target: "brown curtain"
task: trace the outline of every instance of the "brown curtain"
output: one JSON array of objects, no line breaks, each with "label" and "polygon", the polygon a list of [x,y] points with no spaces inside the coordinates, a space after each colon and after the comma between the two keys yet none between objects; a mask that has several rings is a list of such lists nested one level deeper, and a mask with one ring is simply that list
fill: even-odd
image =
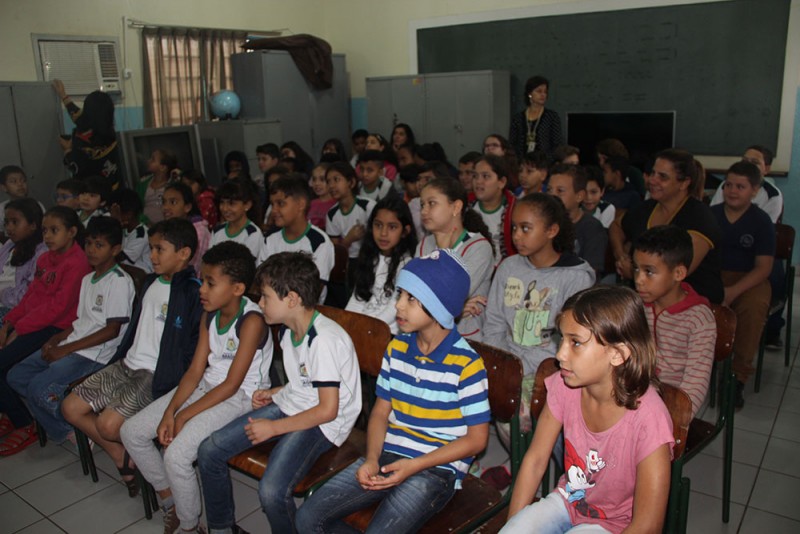
[{"label": "brown curtain", "polygon": [[219,90],[233,88],[229,55],[240,51],[240,46],[246,39],[246,32],[238,31],[158,27],[145,27],[142,31],[144,74],[144,122],[147,127],[158,127],[191,124],[203,119],[204,95],[210,95]]}]

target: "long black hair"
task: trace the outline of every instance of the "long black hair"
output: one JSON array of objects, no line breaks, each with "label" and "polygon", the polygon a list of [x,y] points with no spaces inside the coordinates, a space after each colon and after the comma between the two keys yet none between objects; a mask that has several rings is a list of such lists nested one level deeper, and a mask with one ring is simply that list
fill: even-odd
[{"label": "long black hair", "polygon": [[374,239],[372,228],[375,218],[380,210],[387,210],[393,212],[397,217],[405,233],[391,253],[387,277],[383,289],[384,296],[389,297],[394,293],[397,270],[402,259],[407,256],[413,257],[417,242],[417,238],[413,220],[408,206],[399,195],[390,195],[377,203],[373,209],[367,223],[367,229],[361,245],[354,272],[354,294],[358,299],[366,302],[372,298],[372,291],[375,280],[375,273],[381,257],[380,249]]},{"label": "long black hair", "polygon": [[295,171],[301,172],[309,176],[314,166],[313,158],[295,141],[289,141],[280,146],[281,151],[288,148],[295,154],[294,158],[296,162]]},{"label": "long black hair", "polygon": [[37,247],[42,241],[42,224],[43,212],[38,202],[31,198],[23,198],[9,201],[5,207],[6,211],[10,209],[18,211],[26,220],[30,224],[35,224],[36,228],[32,234],[25,238],[15,243],[14,247],[11,254],[10,265],[14,267],[18,267],[24,265],[34,257]]},{"label": "long black hair", "polygon": [[558,234],[553,238],[552,243],[553,248],[557,253],[569,252],[573,252],[575,243],[575,230],[574,225],[569,217],[561,200],[557,197],[548,194],[535,192],[525,196],[515,202],[515,209],[520,206],[524,205],[529,206],[535,211],[537,215],[543,219],[547,227],[558,224],[559,228]]},{"label": "long black hair", "polygon": [[75,120],[77,130],[81,132],[92,131],[92,144],[100,144],[105,145],[113,143],[116,139],[116,133],[114,127],[114,103],[109,95],[101,91],[94,91],[88,95],[84,101],[84,106],[80,114]]},{"label": "long black hair", "polygon": [[85,229],[83,224],[74,209],[63,206],[55,206],[50,208],[45,212],[43,217],[54,217],[60,220],[66,229],[76,228],[76,234],[73,240],[78,243],[82,249],[84,245]]}]

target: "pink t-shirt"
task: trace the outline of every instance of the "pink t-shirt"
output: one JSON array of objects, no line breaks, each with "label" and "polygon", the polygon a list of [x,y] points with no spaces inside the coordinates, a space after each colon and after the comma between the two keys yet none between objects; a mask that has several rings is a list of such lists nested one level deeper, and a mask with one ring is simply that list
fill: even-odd
[{"label": "pink t-shirt", "polygon": [[547,405],[553,415],[562,423],[565,440],[564,464],[565,473],[561,478],[556,489],[565,501],[573,525],[588,523],[598,524],[613,533],[619,533],[629,525],[632,519],[633,501],[638,463],[664,444],[669,444],[671,455],[673,441],[672,422],[668,411],[656,390],[652,386],[640,399],[640,406],[635,410],[630,410],[613,426],[604,432],[596,433],[589,430],[584,421],[581,408],[581,388],[568,388],[559,374],[553,374],[545,380],[547,391]]},{"label": "pink t-shirt", "polygon": [[336,202],[335,199],[324,200],[316,199],[312,199],[308,213],[308,218],[312,224],[323,230],[325,230],[327,212],[331,209]]}]

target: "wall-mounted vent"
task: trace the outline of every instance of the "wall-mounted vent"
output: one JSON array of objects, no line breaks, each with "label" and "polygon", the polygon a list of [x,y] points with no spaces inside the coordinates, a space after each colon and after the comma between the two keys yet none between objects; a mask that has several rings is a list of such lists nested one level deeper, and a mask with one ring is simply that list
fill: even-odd
[{"label": "wall-mounted vent", "polygon": [[39,68],[40,79],[47,81],[58,79],[62,80],[68,94],[79,97],[87,95],[93,91],[98,90],[117,95],[121,94],[122,86],[119,64],[118,46],[116,41],[105,38],[46,36],[34,36],[34,45]]}]

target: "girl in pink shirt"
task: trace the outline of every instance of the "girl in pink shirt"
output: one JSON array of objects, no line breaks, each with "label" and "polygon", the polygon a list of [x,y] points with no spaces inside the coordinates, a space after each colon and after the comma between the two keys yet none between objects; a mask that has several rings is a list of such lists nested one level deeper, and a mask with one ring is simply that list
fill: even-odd
[{"label": "girl in pink shirt", "polygon": [[[527,532],[541,534],[572,532],[590,533],[661,532],[668,499],[673,438],[670,415],[658,393],[655,346],[647,324],[641,299],[631,289],[609,286],[597,286],[577,293],[565,302],[557,321],[563,339],[556,355],[562,372],[546,378],[547,400],[537,424],[533,441],[524,458],[511,501],[508,522],[501,532],[506,534]],[[540,483],[554,445],[563,428],[564,438],[564,474],[553,492],[537,503],[530,504]]]}]

